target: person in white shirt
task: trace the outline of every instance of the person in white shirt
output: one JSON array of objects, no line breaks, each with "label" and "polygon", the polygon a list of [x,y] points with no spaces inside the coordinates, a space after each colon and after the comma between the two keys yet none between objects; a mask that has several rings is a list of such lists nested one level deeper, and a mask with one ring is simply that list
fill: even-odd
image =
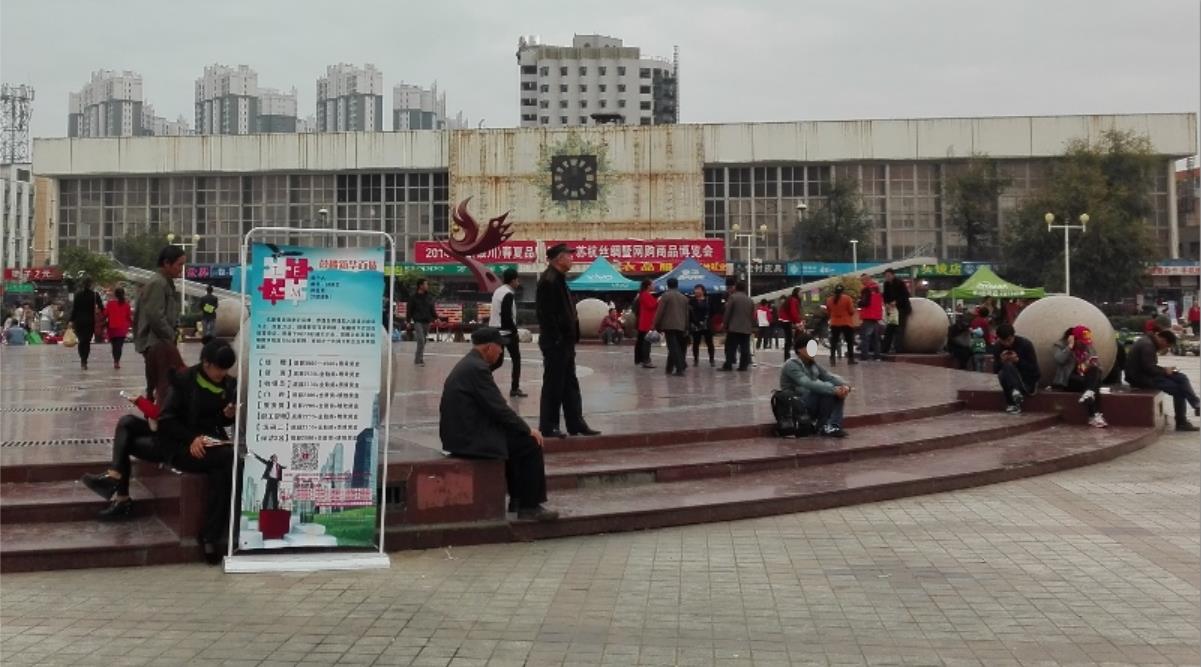
[{"label": "person in white shirt", "polygon": [[[502,275],[503,284],[493,292],[491,303],[491,310],[488,326],[501,330],[503,336],[508,337],[505,346],[512,360],[512,367],[510,397],[525,397],[529,395],[520,389],[521,362],[520,345],[517,333],[515,292],[520,288],[520,281],[516,269],[505,269]],[[504,356],[503,351],[493,370],[503,364]]]}]

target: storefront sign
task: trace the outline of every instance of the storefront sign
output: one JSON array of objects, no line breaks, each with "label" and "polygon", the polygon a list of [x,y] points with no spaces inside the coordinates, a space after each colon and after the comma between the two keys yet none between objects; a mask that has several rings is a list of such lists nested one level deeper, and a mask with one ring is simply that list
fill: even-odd
[{"label": "storefront sign", "polygon": [[[761,262],[753,262],[752,267],[753,275],[787,275],[787,268],[788,262],[778,261],[765,261]],[[744,275],[746,271],[746,261],[733,262],[736,275]]]},{"label": "storefront sign", "polygon": [[[615,264],[621,273],[626,276],[639,274],[648,275],[661,275],[674,269],[678,261],[623,261]],[[725,276],[727,269],[727,263],[723,261],[700,261],[701,265],[708,270]]]},{"label": "storefront sign", "polygon": [[14,268],[4,268],[4,280],[15,282],[41,282],[60,281],[64,278],[61,269],[56,266],[48,266],[44,267]]},{"label": "storefront sign", "polygon": [[824,277],[867,272],[872,270],[875,264],[860,263],[857,265],[850,262],[799,262],[794,261],[786,263],[786,276]]},{"label": "storefront sign", "polygon": [[1156,276],[1197,276],[1201,275],[1201,264],[1194,262],[1185,263],[1188,261],[1156,264],[1148,268],[1147,275]]},{"label": "storefront sign", "polygon": [[[405,270],[416,270],[427,276],[452,277],[460,277],[469,278],[473,276],[465,264],[445,264],[423,265],[408,263],[404,263],[396,266],[388,266],[385,271],[386,275],[395,275]],[[502,275],[508,269],[517,269],[517,264],[507,263],[509,264],[490,264],[486,267],[498,276]]]},{"label": "storefront sign", "polygon": [[248,278],[251,309],[249,351],[245,367],[248,401],[245,433],[248,453],[244,474],[238,543],[239,551],[315,547],[375,547],[378,521],[377,473],[380,410],[382,335],[379,311],[384,298],[384,248],[333,249],[287,246],[273,250],[262,244],[254,244]]},{"label": "storefront sign", "polygon": [[[535,263],[545,259],[537,254],[537,241],[514,241],[510,240],[500,246],[486,253],[474,256],[478,261],[489,262]],[[418,265],[458,263],[458,261],[445,252],[438,242],[430,241],[416,241],[414,248],[414,261]]]},{"label": "storefront sign", "polygon": [[990,267],[990,263],[964,261],[966,262],[941,262],[937,264],[922,265],[913,269],[914,277],[922,278],[945,277],[965,277],[973,275],[979,268]]},{"label": "storefront sign", "polygon": [[34,283],[22,282],[6,281],[4,284],[5,293],[16,294],[26,293],[30,294],[34,292]]},{"label": "storefront sign", "polygon": [[[656,267],[666,265],[668,271],[685,258],[693,257],[708,267],[715,263],[721,263],[724,271],[725,253],[724,239],[659,239],[643,241],[625,240],[551,240],[544,242],[544,248],[562,243],[576,250],[576,261],[588,262],[599,257],[604,257],[616,263],[640,265],[650,264]],[[508,241],[492,251],[475,257],[485,262],[512,262],[520,264],[542,263],[546,257],[538,251],[537,241]],[[440,264],[457,262],[441,248],[436,241],[416,241],[414,249],[414,261],[418,264]]]},{"label": "storefront sign", "polygon": [[185,278],[190,280],[203,279],[231,278],[241,268],[239,264],[187,264],[185,267]]}]

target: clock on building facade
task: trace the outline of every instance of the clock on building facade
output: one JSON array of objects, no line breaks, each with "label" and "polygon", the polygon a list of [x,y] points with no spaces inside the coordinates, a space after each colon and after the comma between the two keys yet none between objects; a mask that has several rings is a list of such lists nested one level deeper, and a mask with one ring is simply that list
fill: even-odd
[{"label": "clock on building facade", "polygon": [[553,201],[597,201],[598,185],[597,179],[598,165],[597,155],[558,155],[551,158],[551,192]]}]

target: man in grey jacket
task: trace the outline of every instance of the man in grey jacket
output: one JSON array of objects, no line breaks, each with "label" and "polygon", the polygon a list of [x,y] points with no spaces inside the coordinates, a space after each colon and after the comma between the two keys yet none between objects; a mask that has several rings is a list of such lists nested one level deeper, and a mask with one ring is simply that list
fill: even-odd
[{"label": "man in grey jacket", "polygon": [[814,418],[822,434],[829,437],[841,438],[847,436],[842,425],[844,403],[852,388],[843,378],[831,373],[819,365],[812,354],[816,349],[816,344],[810,350],[809,345],[811,338],[806,334],[799,334],[794,343],[796,357],[788,360],[781,369],[780,391],[799,396],[809,415]]},{"label": "man in grey jacket", "polygon": [[1163,367],[1158,365],[1158,355],[1167,351],[1176,343],[1176,336],[1171,330],[1146,334],[1132,345],[1127,357],[1125,373],[1131,387],[1160,390],[1173,398],[1176,431],[1191,432],[1199,431],[1198,427],[1189,422],[1185,408],[1186,402],[1192,407],[1195,415],[1201,415],[1201,401],[1192,387],[1188,377],[1173,367]]},{"label": "man in grey jacket", "polygon": [[755,305],[746,292],[746,283],[739,281],[732,285],[725,307],[723,319],[726,332],[725,349],[725,364],[718,370],[729,371],[733,369],[736,353],[739,358],[738,371],[746,371],[751,363],[751,351],[750,346],[751,334],[755,326]]},{"label": "man in grey jacket", "polygon": [[146,394],[162,407],[170,382],[170,373],[175,370],[186,368],[176,344],[176,328],[181,307],[180,298],[173,281],[181,276],[186,259],[184,251],[180,246],[168,245],[159,254],[156,274],[140,291],[133,324],[134,350],[144,356],[147,387]]},{"label": "man in grey jacket", "polygon": [[679,290],[678,280],[673,276],[667,280],[667,290],[660,299],[657,306],[652,328],[662,332],[666,338],[668,352],[666,371],[667,375],[684,376],[686,367],[686,342],[685,338],[689,317],[689,301]]}]

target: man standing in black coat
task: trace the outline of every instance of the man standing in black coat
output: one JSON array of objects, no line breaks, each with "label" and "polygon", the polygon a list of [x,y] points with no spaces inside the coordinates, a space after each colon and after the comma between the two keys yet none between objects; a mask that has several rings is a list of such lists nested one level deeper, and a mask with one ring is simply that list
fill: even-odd
[{"label": "man standing in black coat", "polygon": [[886,327],[885,336],[882,346],[884,353],[901,352],[904,333],[908,318],[912,311],[909,290],[903,280],[897,278],[894,270],[887,268],[884,272],[884,283],[882,295],[884,303],[895,307],[898,315],[898,323],[895,327],[891,326]]},{"label": "man standing in black coat", "polygon": [[543,383],[541,392],[539,428],[546,437],[567,437],[559,428],[559,416],[562,411],[568,435],[600,435],[599,431],[589,428],[582,415],[582,400],[575,367],[575,346],[580,337],[578,317],[565,276],[573,264],[573,251],[565,244],[557,244],[547,250],[548,268],[540,276],[536,290],[536,312],[540,331],[538,344],[544,358]]},{"label": "man standing in black coat", "polygon": [[493,378],[491,368],[499,360],[503,350],[503,339],[499,330],[491,327],[483,327],[472,333],[471,340],[474,347],[454,367],[445,382],[440,404],[439,433],[443,448],[454,456],[481,459],[505,459],[510,511],[516,511],[519,519],[550,520],[557,518],[557,513],[541,506],[547,500],[544,461],[542,452],[543,436],[537,429],[530,428],[505,400]]}]

